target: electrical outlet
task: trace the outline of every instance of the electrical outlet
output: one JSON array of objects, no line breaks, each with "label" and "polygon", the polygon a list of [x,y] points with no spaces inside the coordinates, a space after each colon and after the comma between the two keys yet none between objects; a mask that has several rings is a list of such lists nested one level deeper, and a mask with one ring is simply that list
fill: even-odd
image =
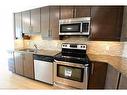
[{"label": "electrical outlet", "polygon": [[109,50],[109,46],[106,46],[106,50],[108,51]]}]

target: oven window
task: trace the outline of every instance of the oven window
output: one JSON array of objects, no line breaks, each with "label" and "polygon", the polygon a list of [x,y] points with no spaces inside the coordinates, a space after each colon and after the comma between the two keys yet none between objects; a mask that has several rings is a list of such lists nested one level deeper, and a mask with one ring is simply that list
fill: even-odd
[{"label": "oven window", "polygon": [[71,33],[80,32],[80,27],[81,23],[76,23],[74,24],[61,24],[60,27],[60,32],[63,33]]},{"label": "oven window", "polygon": [[57,64],[57,76],[59,77],[68,79],[76,81],[83,82],[83,78],[84,70],[83,68],[74,67],[62,65]]}]

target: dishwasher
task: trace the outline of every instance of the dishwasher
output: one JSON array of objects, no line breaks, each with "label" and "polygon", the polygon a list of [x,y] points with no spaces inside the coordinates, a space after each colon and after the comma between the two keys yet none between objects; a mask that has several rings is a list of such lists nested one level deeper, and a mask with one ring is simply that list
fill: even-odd
[{"label": "dishwasher", "polygon": [[54,85],[53,84],[53,64],[54,58],[51,56],[44,55],[40,55],[34,54],[34,66],[35,80],[36,80],[50,84]]}]

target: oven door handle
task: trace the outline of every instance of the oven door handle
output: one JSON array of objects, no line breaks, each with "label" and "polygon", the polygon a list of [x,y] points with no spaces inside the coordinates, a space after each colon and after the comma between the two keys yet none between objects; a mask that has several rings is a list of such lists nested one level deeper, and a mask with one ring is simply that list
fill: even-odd
[{"label": "oven door handle", "polygon": [[88,84],[89,72],[89,67],[85,67],[84,72],[85,70],[84,76],[85,88],[87,89],[88,88]]},{"label": "oven door handle", "polygon": [[54,59],[54,62],[61,62],[59,61]]},{"label": "oven door handle", "polygon": [[69,62],[63,61],[54,60],[54,63],[67,66],[76,67],[80,68],[84,68],[87,67],[81,64],[77,64]]},{"label": "oven door handle", "polygon": [[54,62],[61,62],[59,61],[54,59]]}]

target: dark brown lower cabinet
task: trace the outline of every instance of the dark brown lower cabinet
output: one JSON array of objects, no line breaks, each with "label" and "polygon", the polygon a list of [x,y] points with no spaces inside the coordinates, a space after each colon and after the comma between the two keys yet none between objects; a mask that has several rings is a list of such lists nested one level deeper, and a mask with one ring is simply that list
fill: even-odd
[{"label": "dark brown lower cabinet", "polygon": [[105,85],[105,89],[117,89],[118,87],[119,80],[120,76],[120,72],[118,71],[110,65],[108,65],[107,73]]},{"label": "dark brown lower cabinet", "polygon": [[24,76],[30,78],[34,79],[34,65],[33,58],[33,54],[29,53],[25,53],[24,56],[24,62],[23,66],[24,70]]},{"label": "dark brown lower cabinet", "polygon": [[23,53],[18,52],[14,52],[14,56],[15,64],[15,70],[16,74],[23,75]]},{"label": "dark brown lower cabinet", "polygon": [[31,53],[20,52],[16,52],[14,53],[15,59],[14,57],[15,61],[15,69],[17,74],[24,76],[29,78],[34,79],[34,69],[33,65],[34,67],[33,58],[33,54]]},{"label": "dark brown lower cabinet", "polygon": [[107,63],[97,62],[92,62],[91,73],[89,79],[88,85],[88,89],[104,89],[106,77],[107,69]]},{"label": "dark brown lower cabinet", "polygon": [[15,72],[15,68],[14,59],[14,52],[12,51],[8,51],[8,67],[9,71],[14,72]]},{"label": "dark brown lower cabinet", "polygon": [[127,89],[127,76],[126,76],[122,74],[121,73],[120,82],[119,80],[119,85],[118,89]]}]

